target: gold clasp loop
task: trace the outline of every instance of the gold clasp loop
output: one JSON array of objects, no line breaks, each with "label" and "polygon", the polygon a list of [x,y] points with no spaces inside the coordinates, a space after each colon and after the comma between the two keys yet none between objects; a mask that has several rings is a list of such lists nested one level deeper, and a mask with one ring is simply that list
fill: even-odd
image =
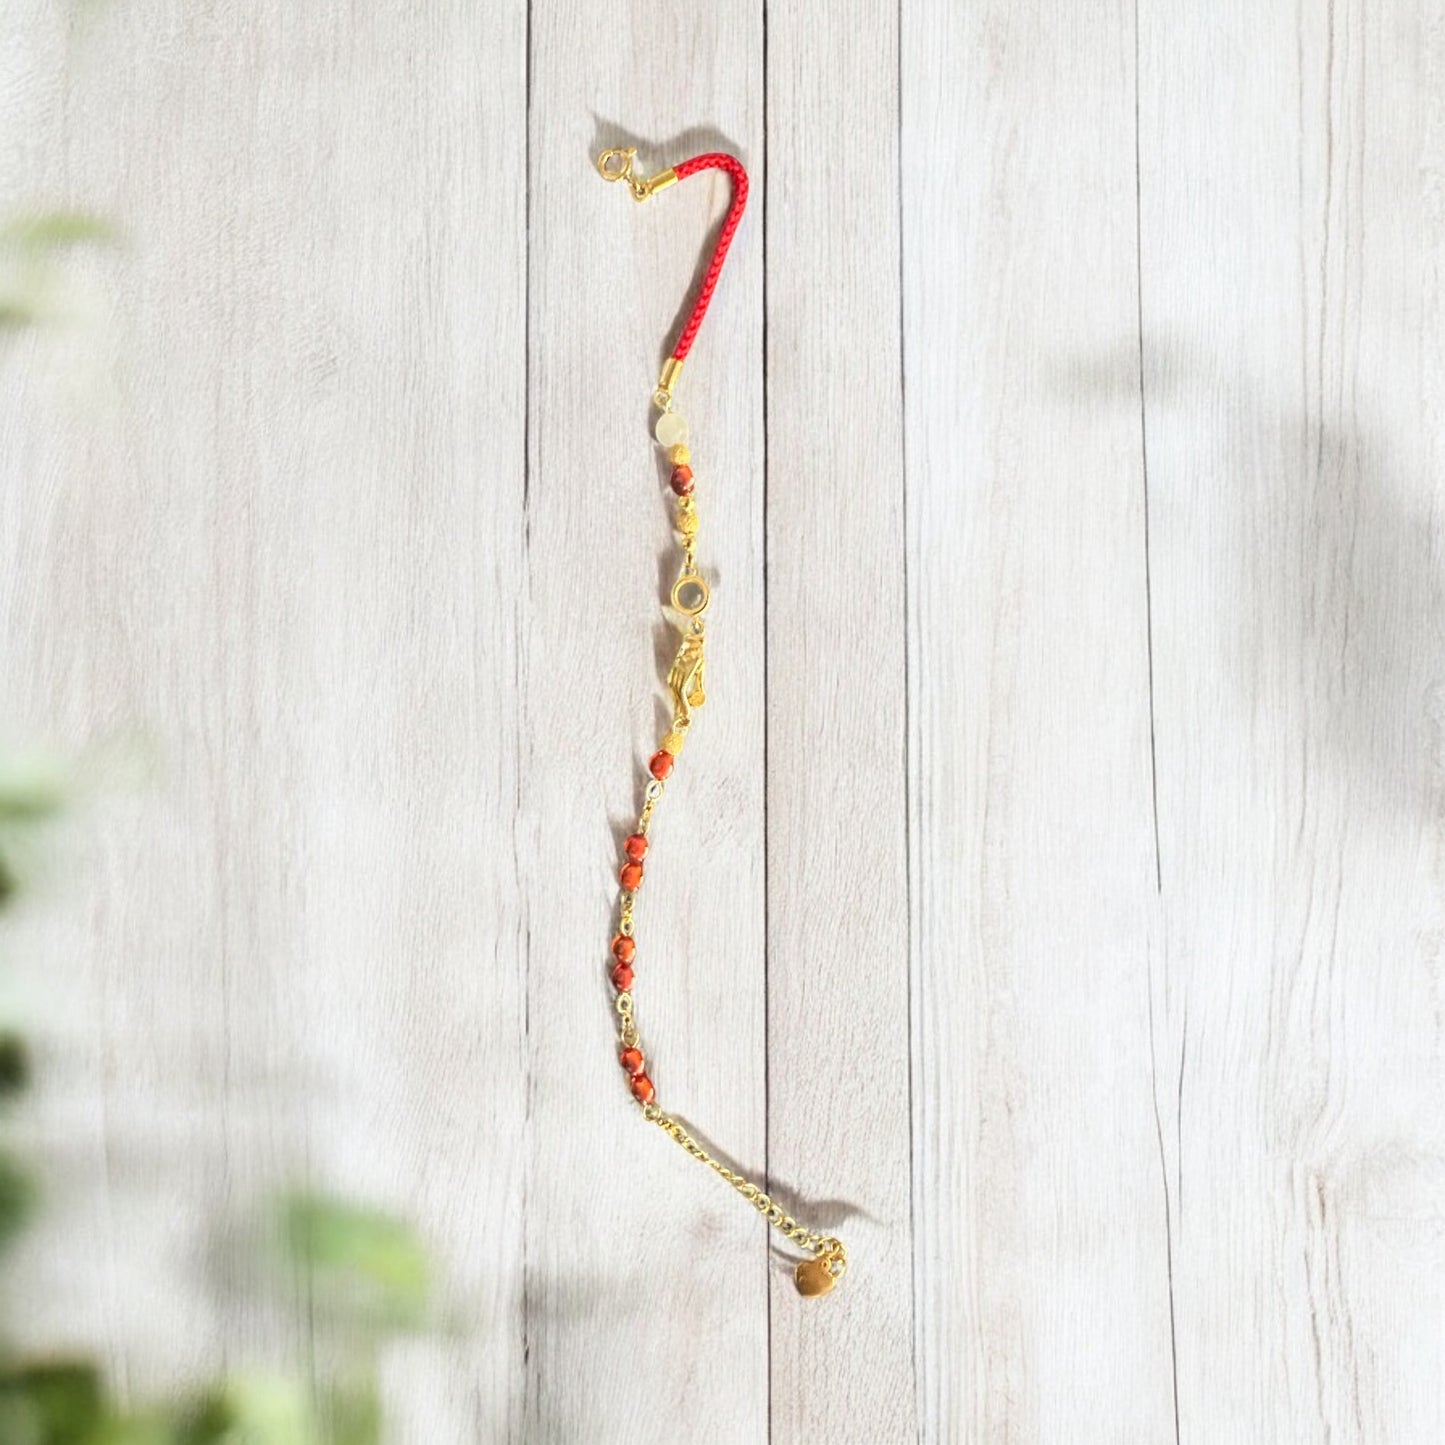
[{"label": "gold clasp loop", "polygon": [[598,157],[597,168],[603,179],[611,182],[626,181],[635,200],[642,201],[648,198],[649,189],[646,181],[634,174],[636,147],[607,149]]},{"label": "gold clasp loop", "polygon": [[598,171],[605,180],[614,181],[625,179],[631,181],[631,174],[636,154],[636,147],[629,148],[615,148],[604,151],[597,160]]},{"label": "gold clasp loop", "polygon": [[655,191],[674,183],[677,179],[676,170],[669,168],[650,178],[644,178],[634,173],[636,147],[607,149],[598,157],[597,168],[603,179],[612,182],[623,180],[627,182],[634,200],[641,202],[647,200]]}]

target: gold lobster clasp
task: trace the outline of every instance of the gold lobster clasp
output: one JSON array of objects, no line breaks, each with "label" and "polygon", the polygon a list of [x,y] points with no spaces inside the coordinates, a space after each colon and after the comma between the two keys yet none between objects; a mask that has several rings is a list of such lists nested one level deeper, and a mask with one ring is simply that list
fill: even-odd
[{"label": "gold lobster clasp", "polygon": [[639,202],[645,201],[655,192],[676,182],[678,178],[673,168],[667,168],[651,178],[644,178],[634,172],[636,147],[607,149],[598,157],[597,166],[600,175],[607,181],[626,181],[634,199]]}]

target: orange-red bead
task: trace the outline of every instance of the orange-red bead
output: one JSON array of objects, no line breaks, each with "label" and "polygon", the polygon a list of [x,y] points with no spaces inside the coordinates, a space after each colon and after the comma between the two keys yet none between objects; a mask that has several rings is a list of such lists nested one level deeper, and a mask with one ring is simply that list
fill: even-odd
[{"label": "orange-red bead", "polygon": [[655,1097],[655,1088],[651,1081],[645,1073],[638,1073],[632,1078],[631,1089],[634,1097],[644,1104],[651,1103]]},{"label": "orange-red bead", "polygon": [[624,848],[628,858],[635,862],[642,862],[647,855],[649,846],[647,838],[641,834],[632,834],[625,840]]},{"label": "orange-red bead", "polygon": [[642,1073],[644,1068],[644,1058],[641,1050],[635,1047],[630,1047],[622,1050],[619,1056],[619,1061],[626,1072],[634,1077]]},{"label": "orange-red bead", "polygon": [[634,977],[634,972],[631,966],[626,963],[620,962],[613,966],[611,973],[611,979],[615,987],[621,992],[625,992],[631,989]]},{"label": "orange-red bead", "polygon": [[695,486],[692,469],[687,464],[681,464],[674,467],[671,476],[670,485],[675,494],[682,496],[688,495],[693,491]]},{"label": "orange-red bead", "polygon": [[620,880],[622,887],[630,891],[639,887],[643,877],[643,869],[642,864],[635,862],[628,862],[620,871]]},{"label": "orange-red bead", "polygon": [[620,962],[630,963],[634,960],[636,952],[635,940],[629,936],[619,934],[612,940],[611,951]]},{"label": "orange-red bead", "polygon": [[663,780],[670,776],[674,766],[675,759],[673,754],[665,750],[660,750],[649,760],[649,770],[656,779]]}]

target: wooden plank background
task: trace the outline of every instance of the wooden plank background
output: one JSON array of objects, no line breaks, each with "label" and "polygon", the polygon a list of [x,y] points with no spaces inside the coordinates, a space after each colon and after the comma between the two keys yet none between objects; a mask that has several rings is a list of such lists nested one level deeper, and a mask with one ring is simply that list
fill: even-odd
[{"label": "wooden plank background", "polygon": [[[394,1207],[419,1222],[445,1272],[453,1330],[396,1349],[386,1375],[397,1441],[1437,1441],[1445,1436],[1445,1009],[1445,9],[1440,2],[868,4],[306,6],[14,0],[0,20],[0,211],[76,206],[112,219],[125,241],[62,259],[50,323],[0,335],[0,653],[4,743],[149,758],[143,778],[101,788],[5,945],[13,992],[44,1044],[42,1081],[23,1127],[51,1185],[46,1219],[5,1286],[32,1347],[96,1349],[133,1399],[248,1361],[305,1369],[308,1319],[224,1288],[216,1267],[273,1193],[301,1182]],[[745,1206],[638,1120],[616,1076],[603,966],[617,845],[657,732],[670,529],[646,432],[646,396],[726,189],[699,179],[639,209],[590,171],[597,150],[625,141],[653,168],[715,146],[745,158],[754,196],[686,380],[711,580],[710,701],[659,820],[640,917],[642,1023],[665,1099],[742,1168],[849,1240],[853,1268],[836,1298],[800,1303],[779,1250]]]}]

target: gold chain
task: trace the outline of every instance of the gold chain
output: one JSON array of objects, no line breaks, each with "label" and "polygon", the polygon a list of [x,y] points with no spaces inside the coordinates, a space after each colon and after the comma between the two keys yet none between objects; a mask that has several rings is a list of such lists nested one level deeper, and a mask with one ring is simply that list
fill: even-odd
[{"label": "gold chain", "polygon": [[729,1168],[711,1155],[692,1137],[678,1120],[668,1115],[655,1104],[644,1107],[644,1117],[658,1125],[690,1155],[709,1167],[753,1205],[768,1223],[797,1245],[819,1257],[827,1257],[835,1264],[834,1279],[840,1278],[846,1267],[846,1248],[838,1238],[812,1229],[784,1211],[781,1206],[755,1184]]},{"label": "gold chain", "polygon": [[[757,1209],[770,1225],[814,1257],[798,1265],[795,1276],[800,1291],[809,1296],[828,1292],[847,1269],[847,1250],[841,1240],[797,1220],[757,1185],[710,1154],[675,1117],[668,1114],[655,1101],[642,1102],[643,1117],[658,1126],[690,1156],[707,1166]],[[619,1018],[618,1038],[621,1050],[640,1049],[640,1036],[631,989],[618,991],[614,1004]],[[636,829],[645,838],[665,785],[655,777],[647,785]],[[636,890],[624,888],[619,893],[619,937],[634,938]]]}]

